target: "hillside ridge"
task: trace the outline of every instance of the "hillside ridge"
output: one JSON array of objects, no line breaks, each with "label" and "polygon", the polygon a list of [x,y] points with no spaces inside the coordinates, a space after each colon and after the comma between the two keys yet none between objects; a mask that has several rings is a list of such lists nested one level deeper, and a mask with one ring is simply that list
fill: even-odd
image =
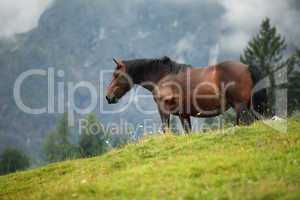
[{"label": "hillside ridge", "polygon": [[280,133],[261,122],[257,122],[250,126],[237,127],[234,133],[223,134],[217,131],[207,134],[198,134],[175,136],[170,134],[150,136],[135,144],[130,144],[120,149],[113,150],[103,156],[84,159],[73,160],[51,164],[47,166],[4,176],[0,176],[0,199],[121,199],[199,199],[300,199],[300,118],[293,118],[288,121],[288,133]]}]

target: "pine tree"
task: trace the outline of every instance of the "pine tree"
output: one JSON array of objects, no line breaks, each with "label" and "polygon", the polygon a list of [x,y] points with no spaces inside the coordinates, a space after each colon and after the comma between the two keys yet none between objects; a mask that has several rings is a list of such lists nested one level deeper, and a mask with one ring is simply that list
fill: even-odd
[{"label": "pine tree", "polygon": [[299,69],[300,63],[300,49],[299,49],[289,58],[288,63],[288,68],[287,72],[288,76],[288,83],[286,87],[287,87],[288,91],[288,113],[289,115],[296,111],[296,110],[300,110],[300,73]]},{"label": "pine tree", "polygon": [[5,174],[19,170],[23,170],[29,167],[30,163],[29,159],[24,153],[17,149],[9,148],[8,148],[4,150],[0,157],[0,175]]},{"label": "pine tree", "polygon": [[276,86],[275,79],[275,72],[286,64],[286,60],[284,60],[284,53],[286,49],[286,45],[285,40],[277,31],[276,27],[271,25],[269,18],[266,18],[261,24],[259,33],[249,42],[246,48],[240,58],[241,61],[249,66],[253,76],[254,83],[256,83],[267,76],[270,82],[270,86],[267,90],[267,108],[273,112],[273,108],[275,100],[275,90]]},{"label": "pine tree", "polygon": [[68,117],[66,112],[61,119],[60,119],[56,128],[48,133],[45,140],[44,147],[45,156],[47,161],[52,162],[62,161],[67,159],[71,159],[79,157],[79,150],[78,146],[75,145],[70,142],[70,131],[68,125]]},{"label": "pine tree", "polygon": [[83,129],[81,134],[80,137],[79,145],[81,150],[81,154],[83,157],[87,157],[99,155],[105,152],[106,148],[105,137],[105,133],[102,127],[100,122],[99,122],[94,114],[89,114],[86,118],[86,122]]},{"label": "pine tree", "polygon": [[68,146],[69,142],[69,138],[70,132],[68,125],[68,118],[67,113],[64,113],[63,117],[61,119],[58,123],[57,128],[57,132],[60,136],[60,140],[62,141],[59,141],[63,144],[67,144]]}]

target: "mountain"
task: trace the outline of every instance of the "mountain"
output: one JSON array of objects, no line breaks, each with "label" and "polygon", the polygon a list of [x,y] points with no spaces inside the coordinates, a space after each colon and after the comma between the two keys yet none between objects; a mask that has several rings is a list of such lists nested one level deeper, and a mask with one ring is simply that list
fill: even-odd
[{"label": "mountain", "polygon": [[[170,1],[133,1],[83,0],[57,0],[43,13],[39,20],[38,26],[31,31],[18,35],[12,39],[6,40],[0,40],[0,65],[2,73],[0,73],[0,151],[9,146],[17,147],[32,155],[33,159],[40,160],[42,156],[41,151],[43,139],[49,130],[54,127],[57,120],[61,113],[57,112],[58,85],[59,81],[65,83],[65,105],[67,109],[68,101],[67,97],[68,89],[67,84],[88,81],[94,85],[98,92],[97,102],[103,102],[105,109],[114,110],[123,106],[128,100],[128,96],[123,99],[119,105],[107,105],[103,98],[106,86],[112,76],[105,74],[103,82],[99,82],[100,71],[114,68],[112,57],[125,59],[144,58],[155,58],[167,55],[176,60],[200,66],[207,65],[210,49],[219,41],[220,25],[218,18],[222,15],[222,7],[215,2],[209,2],[186,4],[175,4]],[[47,70],[52,67],[57,75],[59,69],[64,71],[64,77],[55,76],[55,112],[36,115],[24,113],[16,104],[13,94],[14,85],[17,79],[22,73],[32,69]],[[21,95],[24,103],[31,107],[38,108],[46,106],[48,101],[48,84],[46,76],[33,76],[23,81]],[[159,124],[159,118],[157,113],[146,115],[142,113],[133,105],[123,112],[118,114],[103,114],[97,105],[96,113],[101,121],[105,124],[113,122],[120,123],[121,118],[136,126],[142,123],[144,119],[154,119],[153,123]],[[90,98],[88,91],[81,88],[76,92],[75,99],[76,105],[83,107],[89,104]],[[144,99],[140,101],[140,107],[156,109],[152,99]],[[78,133],[78,120],[74,129],[74,138]],[[81,119],[82,115],[75,115],[76,119]]]},{"label": "mountain", "polygon": [[[0,199],[118,199],[300,199],[300,170],[299,166],[300,158],[300,121],[298,117],[288,121],[288,133],[281,133],[276,131],[262,122],[258,122],[249,126],[236,128],[234,133],[230,132],[222,133],[218,131],[207,134],[198,134],[179,136],[169,135],[153,136],[145,138],[138,143],[130,144],[123,148],[114,150],[102,156],[85,159],[73,160],[49,165],[44,167],[16,173],[0,177]],[[278,126],[281,121],[273,121],[271,126]]]}]

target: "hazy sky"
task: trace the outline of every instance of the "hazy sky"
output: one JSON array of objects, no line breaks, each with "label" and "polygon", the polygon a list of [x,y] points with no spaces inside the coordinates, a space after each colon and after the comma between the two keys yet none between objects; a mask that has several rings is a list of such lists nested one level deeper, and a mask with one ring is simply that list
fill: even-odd
[{"label": "hazy sky", "polygon": [[294,40],[299,46],[300,26],[300,15],[297,9],[293,9],[292,1],[284,0],[242,0],[244,1],[236,0],[220,0],[219,2],[223,5],[225,9],[225,13],[222,18],[224,27],[230,29],[229,33],[224,35],[222,43],[225,48],[230,51],[239,52],[244,46],[245,48],[247,42],[257,29],[257,27],[265,17],[270,17],[273,23],[278,27],[280,32],[284,35],[288,36],[289,40]]},{"label": "hazy sky", "polygon": [[[206,6],[210,4],[217,5],[221,5],[224,9],[224,13],[220,19],[221,25],[220,30],[226,30],[221,35],[219,43],[221,47],[221,49],[230,52],[239,52],[245,45],[249,39],[255,32],[260,21],[267,16],[271,18],[274,24],[276,24],[280,30],[285,35],[287,35],[290,40],[299,45],[299,41],[300,25],[300,16],[298,11],[295,7],[295,1],[279,0],[241,0],[206,0],[202,1],[194,0],[160,0],[162,2],[179,6],[190,4],[191,5],[199,4],[203,5],[203,9],[210,9]],[[48,6],[50,6],[53,0],[0,0],[0,38],[6,37],[10,37],[17,33],[21,33],[26,32],[37,26],[39,18]],[[178,54],[180,54],[180,49],[192,48],[190,46],[193,41],[193,34],[188,34],[187,37],[178,43]],[[137,3],[145,3],[146,0],[136,0],[132,1],[123,1],[129,7],[133,6]],[[153,1],[157,3],[158,1]]]},{"label": "hazy sky", "polygon": [[50,4],[53,0],[0,0],[0,38],[13,36],[14,34],[26,32],[37,26],[39,18],[41,15]]}]

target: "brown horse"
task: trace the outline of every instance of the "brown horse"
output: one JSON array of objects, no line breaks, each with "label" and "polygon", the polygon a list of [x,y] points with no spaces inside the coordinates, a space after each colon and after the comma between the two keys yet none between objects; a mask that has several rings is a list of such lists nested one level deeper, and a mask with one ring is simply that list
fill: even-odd
[{"label": "brown horse", "polygon": [[228,61],[213,66],[198,68],[190,68],[176,75],[169,75],[164,78],[158,83],[158,87],[154,91],[154,98],[162,114],[168,116],[171,114],[178,115],[185,130],[188,133],[191,129],[191,125],[190,116],[199,117],[211,117],[216,116],[224,112],[231,107],[236,110],[236,124],[239,124],[240,116],[243,106],[250,108],[251,104],[251,92],[253,84],[251,76],[247,66],[241,63],[233,61]]},{"label": "brown horse", "polygon": [[[113,59],[117,65],[113,74],[113,78],[107,89],[107,93],[106,98],[109,103],[117,103],[119,99],[123,96],[132,88],[134,84],[140,85],[147,89],[155,95],[155,99],[158,104],[158,110],[160,114],[163,126],[163,131],[169,124],[170,114],[175,114],[179,116],[183,126],[187,132],[191,129],[190,116],[199,116],[203,117],[214,116],[220,114],[221,102],[220,89],[225,85],[226,106],[225,110],[230,106],[234,107],[237,112],[237,119],[239,119],[241,103],[243,103],[249,106],[251,93],[252,83],[251,75],[246,66],[238,62],[226,62],[213,66],[202,68],[193,68],[189,65],[176,63],[166,56],[160,59],[140,59],[124,61]],[[197,94],[202,95],[215,95],[218,100],[197,100],[197,105],[201,105],[199,110],[193,105],[188,109],[182,109],[189,105],[190,101],[188,101],[194,92],[196,86],[198,87],[199,83],[203,83],[209,85],[208,87],[202,86],[198,90],[204,91]],[[157,96],[157,86],[162,89],[162,84],[168,81],[173,81],[179,85],[183,93],[179,94],[178,91],[172,90],[171,95],[164,96],[167,94],[160,93],[161,96]],[[165,109],[160,105],[163,98],[167,96],[165,104],[175,106],[178,110]],[[235,82],[235,86],[227,87],[230,82]],[[188,98],[177,98],[176,95],[183,95]],[[202,110],[215,112],[211,114],[206,114]],[[190,83],[183,83],[190,80]],[[182,101],[181,104],[175,102]],[[193,86],[188,89],[187,86]]]}]

